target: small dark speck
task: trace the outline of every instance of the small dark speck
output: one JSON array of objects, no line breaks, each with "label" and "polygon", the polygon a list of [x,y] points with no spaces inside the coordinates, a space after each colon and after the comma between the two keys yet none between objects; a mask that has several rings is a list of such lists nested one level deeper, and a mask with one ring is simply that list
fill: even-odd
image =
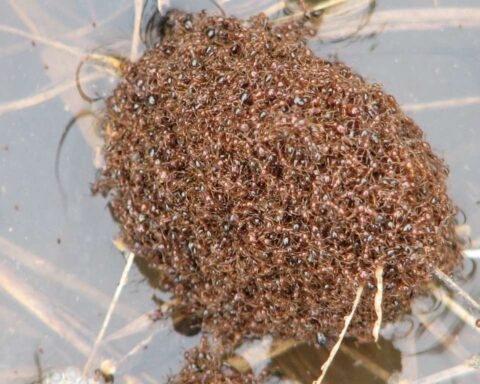
[{"label": "small dark speck", "polygon": [[49,68],[49,66],[45,64],[44,67],[45,70],[48,70]]},{"label": "small dark speck", "polygon": [[95,28],[96,28],[97,25],[95,21],[92,22],[92,27]]},{"label": "small dark speck", "polygon": [[21,210],[20,209],[19,205],[15,204],[14,206],[14,210],[17,211]]},{"label": "small dark speck", "polygon": [[61,238],[57,238],[57,244],[60,245],[61,243]]},{"label": "small dark speck", "polygon": [[3,148],[4,151],[9,151],[9,145],[4,145]]},{"label": "small dark speck", "polygon": [[36,43],[33,39],[31,42],[32,47],[35,47],[36,45]]}]

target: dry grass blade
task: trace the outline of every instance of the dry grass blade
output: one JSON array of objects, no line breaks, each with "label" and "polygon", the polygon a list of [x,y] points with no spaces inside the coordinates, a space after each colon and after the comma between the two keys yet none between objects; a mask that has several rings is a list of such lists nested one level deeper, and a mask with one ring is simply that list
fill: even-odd
[{"label": "dry grass blade", "polygon": [[475,259],[480,259],[480,249],[465,249],[467,250],[463,250],[463,253],[464,257]]},{"label": "dry grass blade", "polygon": [[372,4],[372,0],[351,0],[346,2],[340,7],[335,7],[329,10],[329,17],[340,17],[348,15],[356,15],[360,12],[368,8]]},{"label": "dry grass blade", "polygon": [[132,348],[131,350],[118,361],[118,366],[120,366],[129,358],[139,353],[140,352],[145,350],[151,342],[156,334],[157,334],[159,330],[155,330],[149,335]]},{"label": "dry grass blade", "polygon": [[442,383],[447,381],[451,381],[470,374],[474,373],[479,372],[480,366],[480,356],[476,355],[462,363],[452,367],[415,381],[411,384],[437,384]]},{"label": "dry grass blade", "polygon": [[238,372],[244,373],[248,372],[251,368],[255,368],[256,365],[263,363],[265,361],[265,357],[271,360],[278,356],[279,356],[291,349],[296,347],[303,343],[295,340],[279,340],[274,343],[267,356],[255,353],[256,346],[254,346],[243,353],[251,356],[255,356],[255,366],[250,365],[244,357],[237,355],[233,356],[227,359],[228,364],[235,368]]},{"label": "dry grass blade", "polygon": [[82,52],[78,49],[68,45],[46,37],[42,35],[33,33],[26,32],[16,28],[4,25],[0,25],[0,31],[16,35],[30,39],[37,43],[41,43],[45,45],[51,46],[79,57],[82,55]]},{"label": "dry grass blade", "polygon": [[323,364],[321,368],[322,374],[317,380],[312,383],[315,384],[321,384],[325,378],[326,374],[338,351],[345,336],[351,321],[356,311],[357,307],[360,302],[364,287],[360,286],[357,290],[356,297],[353,303],[352,309],[349,315],[345,319],[345,323],[343,328],[336,343],[330,352],[327,361]]},{"label": "dry grass blade", "polygon": [[298,346],[304,343],[296,340],[279,340],[275,342],[270,352],[269,353],[269,357],[270,359],[274,359],[276,357],[281,355],[289,350]]},{"label": "dry grass blade", "polygon": [[[378,11],[373,14],[368,24],[362,30],[358,32],[357,36],[367,36],[376,33],[384,32],[438,30],[448,28],[480,28],[480,8],[464,8],[456,7],[449,8],[445,7],[436,9],[432,8],[416,9],[413,13],[410,8],[385,11]],[[347,20],[343,17],[330,15],[323,25],[318,36],[319,39],[334,39],[344,36],[356,28],[358,21],[356,18]],[[343,10],[344,6],[337,9]]]},{"label": "dry grass blade", "polygon": [[[148,314],[143,314],[128,324],[117,331],[113,333],[106,338],[105,337],[105,342],[109,342],[131,336],[145,331],[152,326],[153,322],[151,316]],[[167,328],[167,324],[162,324],[161,328],[163,329]]]},{"label": "dry grass blade", "polygon": [[135,61],[138,57],[140,43],[141,39],[140,40],[141,34],[140,36],[141,23],[143,4],[143,0],[135,0],[135,10],[134,27],[133,31],[130,58],[131,61]]},{"label": "dry grass blade", "polygon": [[29,30],[36,34],[39,34],[39,31],[36,26],[32,21],[28,14],[17,4],[17,0],[9,0],[9,4],[20,20],[27,26]]},{"label": "dry grass blade", "polygon": [[456,315],[463,321],[477,332],[480,333],[480,328],[476,324],[476,319],[466,310],[454,300],[447,295],[445,291],[431,284],[429,286],[432,293],[436,298],[444,304]]},{"label": "dry grass blade", "polygon": [[[420,313],[416,313],[416,316],[422,324],[434,337],[437,343],[441,345],[443,349],[452,355],[450,356],[455,356],[459,358],[464,358],[467,353],[466,349],[459,343],[452,342],[451,332],[449,330],[446,325],[441,322],[430,319],[427,315]],[[412,337],[413,341],[416,339]],[[416,351],[413,348],[412,351]]]},{"label": "dry grass blade", "polygon": [[0,286],[13,298],[35,316],[39,320],[73,346],[82,354],[88,355],[89,349],[88,345],[74,332],[70,328],[67,323],[65,324],[52,314],[51,310],[48,306],[48,300],[40,296],[40,293],[27,284],[23,283],[20,279],[16,278],[14,272],[8,268],[5,264],[0,264]]},{"label": "dry grass blade", "polygon": [[[35,95],[31,96],[25,98],[2,104],[0,104],[0,115],[6,113],[24,109],[30,107],[43,103],[63,93],[76,87],[77,81],[73,80],[55,86]],[[83,78],[82,82],[85,83],[93,82],[105,77],[105,74],[99,73],[93,73],[88,75]]]},{"label": "dry grass blade", "polygon": [[[110,298],[102,292],[87,284],[76,276],[67,273],[44,259],[4,238],[0,236],[0,253],[8,257],[13,261],[18,262],[25,267],[50,281],[54,281],[58,283],[63,287],[79,292],[96,304],[107,308],[110,302]],[[133,316],[134,312],[125,307],[119,308],[123,316],[128,317]]]},{"label": "dry grass blade", "polygon": [[131,252],[128,255],[126,264],[111,303],[106,315],[104,321],[95,341],[95,342],[88,358],[83,370],[84,375],[87,373],[93,360],[95,356],[99,346],[102,341],[107,328],[109,324],[117,303],[121,294],[122,290],[125,285],[127,281],[129,272],[133,263],[135,254]]},{"label": "dry grass blade", "polygon": [[[348,346],[344,344],[340,347],[341,352],[350,357],[354,361],[356,365],[361,365],[373,375],[379,378],[384,382],[388,382],[391,374],[381,366],[377,364],[377,363],[361,353],[356,349]],[[403,379],[399,384],[406,384],[409,382]]]},{"label": "dry grass blade", "polygon": [[[86,340],[94,340],[95,336],[94,332],[89,328],[89,324],[85,324],[79,318],[78,313],[73,313],[64,311],[58,314],[59,318],[65,323],[69,325],[72,329],[76,331],[79,336]],[[115,349],[110,345],[105,345],[105,352],[109,354],[113,358],[119,358],[122,353]]]},{"label": "dry grass blade", "polygon": [[375,342],[378,342],[380,329],[381,327],[383,314],[382,316],[383,287],[383,266],[378,266],[375,273],[377,284],[377,291],[375,295],[374,302],[375,310],[377,317],[377,319],[374,325],[372,333],[374,338]]},{"label": "dry grass blade", "polygon": [[480,304],[474,299],[448,276],[440,270],[437,267],[434,271],[434,275],[443,282],[451,289],[456,293],[466,302],[472,307],[479,311],[480,311]]},{"label": "dry grass blade", "polygon": [[408,112],[417,112],[426,110],[439,109],[450,108],[463,107],[478,104],[480,104],[480,97],[476,96],[470,96],[472,97],[457,98],[421,103],[406,104],[402,106],[402,109]]},{"label": "dry grass blade", "polygon": [[104,55],[95,53],[91,53],[87,55],[82,60],[82,62],[93,61],[101,63],[109,66],[113,68],[115,72],[112,73],[114,74],[118,74],[121,70],[122,65],[123,63],[122,59],[119,58],[114,56]]}]

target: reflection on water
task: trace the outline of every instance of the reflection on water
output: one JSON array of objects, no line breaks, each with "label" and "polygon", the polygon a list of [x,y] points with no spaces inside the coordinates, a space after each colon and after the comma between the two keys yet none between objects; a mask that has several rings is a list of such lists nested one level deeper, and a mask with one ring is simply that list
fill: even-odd
[{"label": "reflection on water", "polygon": [[[75,70],[86,52],[129,56],[134,17],[134,0],[73,2],[38,0],[3,1],[0,16],[0,176],[0,383],[26,383],[39,376],[35,356],[39,356],[43,371],[73,366],[82,368],[90,352],[125,264],[124,258],[112,243],[119,230],[109,215],[105,200],[90,195],[90,184],[95,178],[101,140],[91,117],[82,117],[63,144],[59,173],[68,204],[61,205],[61,192],[54,174],[55,152],[66,123],[82,110],[100,110],[101,102],[90,106],[79,96],[75,86]],[[309,43],[319,55],[335,57],[351,66],[369,80],[381,82],[404,106],[425,131],[433,147],[445,158],[451,169],[450,193],[469,219],[461,230],[471,247],[480,248],[480,154],[478,150],[480,113],[480,76],[478,70],[479,51],[480,7],[475,0],[377,1],[373,14],[373,1],[351,0],[324,18],[319,36]],[[385,325],[380,344],[357,345],[352,339],[344,343],[328,375],[329,383],[383,383],[395,372],[409,382],[458,366],[471,356],[480,353],[479,330],[474,324],[480,314],[471,309],[453,291],[438,283],[447,298],[453,298],[460,308],[431,294],[418,299],[411,314],[395,325]],[[106,358],[117,362],[116,382],[163,383],[168,375],[177,372],[183,363],[183,353],[199,343],[198,319],[185,319],[168,294],[157,290],[159,273],[137,259],[95,360],[96,367]],[[272,340],[263,348],[265,359],[257,358],[259,364],[267,364],[273,375],[270,382],[309,382],[316,377],[327,353],[323,347],[282,344]],[[90,64],[82,69],[81,79],[86,94],[104,97],[113,89],[116,79],[103,68]],[[284,17],[278,2],[273,0],[223,1],[225,13],[245,17],[267,9],[273,17]],[[474,299],[479,297],[480,285],[475,261],[469,258],[454,278]],[[194,11],[205,8],[213,12],[219,11],[210,0],[196,2],[172,1],[172,6]],[[445,382],[472,383],[480,379],[461,366],[459,373],[471,373]],[[248,347],[238,350],[242,361],[249,361]],[[146,42],[155,38],[157,31],[145,35]]]}]

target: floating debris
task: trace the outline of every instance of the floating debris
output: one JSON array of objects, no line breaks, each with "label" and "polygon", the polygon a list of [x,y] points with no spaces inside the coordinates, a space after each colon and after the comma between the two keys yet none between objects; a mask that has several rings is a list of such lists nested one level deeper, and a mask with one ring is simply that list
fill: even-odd
[{"label": "floating debris", "polygon": [[41,382],[41,384],[100,384],[100,382],[91,378],[84,378],[81,373],[77,368],[73,367],[69,367],[65,369],[60,371],[54,371],[49,373]]},{"label": "floating debris", "polygon": [[[411,299],[424,291],[435,267],[448,274],[461,259],[454,232],[455,207],[446,193],[447,166],[432,151],[420,128],[401,111],[396,101],[377,84],[369,84],[347,66],[316,57],[305,45],[306,23],[272,25],[262,14],[247,20],[174,11],[169,14],[165,36],[136,62],[124,65],[124,78],[107,102],[105,118],[105,170],[93,190],[111,194],[111,209],[122,228],[122,239],[131,250],[167,271],[163,287],[170,289],[194,317],[203,317],[202,329],[230,348],[245,336],[260,337],[268,334],[277,337],[313,340],[320,334],[327,340],[334,340],[344,326],[344,319],[351,311],[353,299],[360,287],[371,287],[359,302],[346,335],[370,341],[377,316],[374,301],[379,267],[383,270],[383,291],[380,302],[384,323],[409,311]],[[214,380],[198,372],[197,380]]]}]

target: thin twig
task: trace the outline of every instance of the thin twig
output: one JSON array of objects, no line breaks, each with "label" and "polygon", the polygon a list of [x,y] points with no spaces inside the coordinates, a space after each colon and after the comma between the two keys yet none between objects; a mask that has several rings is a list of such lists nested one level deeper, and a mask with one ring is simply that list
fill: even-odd
[{"label": "thin twig", "polygon": [[480,104],[480,97],[476,96],[471,96],[469,97],[448,99],[428,102],[420,103],[406,104],[402,106],[402,110],[409,112],[417,112],[426,110],[439,109],[461,107],[463,107],[471,105]]},{"label": "thin twig", "polygon": [[352,309],[349,315],[345,317],[345,321],[344,326],[342,330],[336,343],[330,352],[327,361],[323,364],[321,368],[322,374],[317,380],[312,383],[315,384],[321,384],[323,381],[326,374],[338,351],[345,336],[351,321],[353,317],[360,302],[364,287],[360,286],[357,290],[356,297],[353,303]]},{"label": "thin twig", "polygon": [[434,275],[444,283],[451,289],[456,293],[472,307],[480,311],[480,304],[474,299],[448,276],[436,267],[433,271]]},{"label": "thin twig", "polygon": [[383,266],[377,266],[375,273],[377,284],[377,291],[375,295],[374,302],[374,306],[377,317],[372,332],[375,342],[378,342],[380,329],[381,328],[382,320],[383,314],[382,316],[383,287]]},{"label": "thin twig", "polygon": [[118,285],[115,291],[112,301],[108,310],[101,328],[98,334],[93,347],[88,358],[83,370],[83,374],[86,375],[95,356],[99,346],[103,338],[107,328],[109,324],[114,310],[121,294],[122,290],[125,285],[127,281],[129,272],[133,263],[135,255],[132,251],[128,255],[127,261]]}]

